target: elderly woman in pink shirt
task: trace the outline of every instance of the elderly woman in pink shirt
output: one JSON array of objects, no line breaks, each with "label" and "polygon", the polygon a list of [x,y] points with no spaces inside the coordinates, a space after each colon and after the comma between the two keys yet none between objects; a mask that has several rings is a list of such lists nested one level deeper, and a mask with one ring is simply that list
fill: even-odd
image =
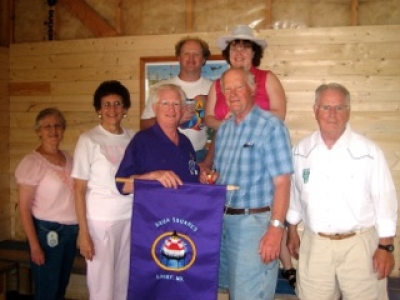
[{"label": "elderly woman in pink shirt", "polygon": [[68,285],[75,254],[78,228],[74,202],[73,183],[70,176],[72,165],[72,158],[67,152],[59,149],[66,126],[65,118],[59,110],[54,108],[47,108],[39,112],[36,118],[35,131],[40,141],[39,147],[24,157],[19,164],[15,172],[19,193],[18,202],[21,221],[30,247],[31,261],[35,290],[35,299],[46,300],[63,299]]}]

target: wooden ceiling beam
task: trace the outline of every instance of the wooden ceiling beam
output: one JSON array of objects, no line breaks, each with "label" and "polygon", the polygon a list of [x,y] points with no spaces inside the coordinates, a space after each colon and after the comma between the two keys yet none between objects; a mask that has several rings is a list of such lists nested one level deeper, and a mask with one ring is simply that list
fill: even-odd
[{"label": "wooden ceiling beam", "polygon": [[115,24],[116,30],[119,34],[123,34],[124,31],[123,26],[123,19],[122,12],[123,0],[116,0],[116,4],[115,19]]},{"label": "wooden ceiling beam", "polygon": [[105,20],[92,8],[83,0],[58,0],[58,3],[64,6],[69,12],[83,23],[96,37],[116,36],[120,35],[115,28],[114,28]]},{"label": "wooden ceiling beam", "polygon": [[272,1],[270,0],[266,0],[265,5],[265,29],[268,29],[273,27],[272,20]]},{"label": "wooden ceiling beam", "polygon": [[351,6],[350,11],[351,9],[350,18],[350,24],[351,26],[355,26],[359,25],[358,16],[358,12],[359,0],[351,0]]},{"label": "wooden ceiling beam", "polygon": [[190,33],[194,31],[194,12],[195,0],[186,0],[186,32]]}]

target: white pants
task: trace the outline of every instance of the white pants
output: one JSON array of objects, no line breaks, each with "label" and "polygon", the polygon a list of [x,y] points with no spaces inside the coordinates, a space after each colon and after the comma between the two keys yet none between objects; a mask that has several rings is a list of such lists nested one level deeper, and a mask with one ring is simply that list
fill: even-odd
[{"label": "white pants", "polygon": [[378,244],[378,238],[375,229],[371,229],[363,230],[359,233],[349,238],[341,240],[332,240],[318,235],[305,230],[301,241],[298,266],[296,291],[300,299],[305,300],[338,300],[342,295],[342,300],[387,300],[388,298],[386,289],[387,279],[377,280],[377,274],[373,269],[373,256]]},{"label": "white pants", "polygon": [[110,221],[98,221],[88,220],[88,224],[91,237],[94,244],[95,254],[92,261],[87,261],[87,283],[91,300],[126,300],[127,296],[129,271],[130,253],[130,231],[131,219],[126,220]]}]

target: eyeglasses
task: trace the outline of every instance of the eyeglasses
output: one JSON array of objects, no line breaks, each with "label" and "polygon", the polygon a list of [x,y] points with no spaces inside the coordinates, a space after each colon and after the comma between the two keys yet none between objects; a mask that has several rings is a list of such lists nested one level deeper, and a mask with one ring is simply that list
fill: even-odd
[{"label": "eyeglasses", "polygon": [[166,108],[170,106],[171,106],[175,108],[180,108],[182,104],[181,102],[174,101],[160,100],[160,101],[155,104],[157,104],[164,108]]},{"label": "eyeglasses", "polygon": [[350,105],[338,105],[334,106],[328,105],[316,105],[316,107],[322,111],[327,112],[329,112],[333,110],[336,112],[344,112],[350,109]]},{"label": "eyeglasses", "polygon": [[244,84],[240,84],[230,87],[225,87],[224,90],[224,94],[229,95],[234,92],[236,93],[241,92],[244,90],[245,86]]},{"label": "eyeglasses", "polygon": [[41,126],[41,128],[47,131],[49,131],[53,129],[54,128],[56,130],[60,130],[64,129],[64,126],[61,124],[53,124],[55,125],[47,124],[49,125],[45,125]]},{"label": "eyeglasses", "polygon": [[113,102],[114,103],[110,102],[105,102],[101,103],[101,106],[107,108],[111,107],[112,105],[114,108],[118,108],[124,105],[121,103],[123,102],[117,101]]}]

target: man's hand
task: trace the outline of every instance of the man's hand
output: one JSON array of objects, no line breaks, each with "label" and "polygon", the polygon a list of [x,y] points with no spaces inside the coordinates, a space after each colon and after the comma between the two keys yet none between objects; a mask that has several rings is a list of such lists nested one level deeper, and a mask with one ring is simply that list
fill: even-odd
[{"label": "man's hand", "polygon": [[283,229],[279,228],[272,227],[270,226],[267,231],[260,240],[259,251],[261,261],[267,264],[270,262],[279,258],[280,248],[281,242],[283,235]]},{"label": "man's hand", "polygon": [[289,225],[288,229],[287,242],[287,247],[291,256],[297,260],[298,260],[299,256],[300,239],[298,234],[297,227],[296,225]]},{"label": "man's hand", "polygon": [[393,253],[378,248],[375,252],[373,258],[373,263],[374,271],[378,273],[378,279],[380,280],[385,278],[390,275],[393,269],[395,264],[394,260]]}]

